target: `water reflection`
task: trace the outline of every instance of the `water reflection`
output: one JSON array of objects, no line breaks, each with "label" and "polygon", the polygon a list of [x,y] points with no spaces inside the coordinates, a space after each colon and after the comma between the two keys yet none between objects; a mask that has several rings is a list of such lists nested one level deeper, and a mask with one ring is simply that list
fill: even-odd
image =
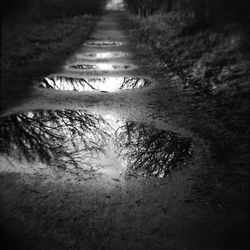
[{"label": "water reflection", "polygon": [[83,70],[91,70],[96,69],[96,65],[84,64],[73,64],[75,65],[70,65],[69,67],[74,69]]},{"label": "water reflection", "polygon": [[104,77],[82,78],[77,78],[61,76],[53,76],[49,77],[43,78],[38,87],[60,90],[83,91],[106,91],[111,92],[124,89],[131,89],[143,87],[148,86],[151,82],[148,80],[143,78],[127,77]]},{"label": "water reflection", "polygon": [[129,70],[134,69],[137,67],[133,64],[124,64],[116,63],[118,64],[106,63],[99,63],[95,64],[77,64],[67,65],[66,68],[68,68],[76,70],[91,71],[91,70],[106,71],[123,70]]},{"label": "water reflection", "polygon": [[79,54],[75,55],[79,58],[92,59],[105,59],[114,58],[127,57],[128,55],[127,53],[119,52],[96,52],[98,53],[93,53]]},{"label": "water reflection", "polygon": [[86,160],[95,157],[99,153],[104,151],[107,135],[106,130],[101,129],[105,127],[105,122],[103,118],[99,116],[90,114],[83,111],[62,110],[64,111],[44,111],[30,112],[23,114],[12,115],[0,119],[1,135],[1,147],[0,152],[4,154],[20,160],[24,159],[29,162],[35,162],[39,161],[51,166],[55,166],[60,169],[78,169],[80,163],[81,166],[92,165]]},{"label": "water reflection", "polygon": [[84,43],[85,46],[98,47],[109,47],[118,46],[122,45],[122,42],[114,41],[99,41],[93,40],[95,41],[88,41]]},{"label": "water reflection", "polygon": [[11,115],[0,119],[1,133],[1,144],[0,153],[5,156],[9,156],[18,160],[25,160],[29,162],[41,162],[59,169],[76,173],[83,171],[96,171],[101,165],[104,170],[106,166],[105,161],[110,169],[119,167],[119,160],[121,166],[125,164],[127,177],[143,175],[148,176],[164,177],[172,170],[181,165],[185,165],[191,157],[191,139],[182,137],[178,134],[170,131],[158,130],[151,126],[129,121],[118,120],[111,116],[104,117],[82,111],[63,110],[61,111],[44,111],[28,112],[24,114]]},{"label": "water reflection", "polygon": [[191,157],[192,153],[190,149],[191,145],[191,139],[189,138],[182,137],[178,134],[171,131],[159,130],[155,129],[154,127],[148,126],[134,122],[125,122],[124,125],[120,126],[116,132],[116,138],[119,150],[120,150],[120,155],[127,160],[128,164],[126,173],[127,177],[143,175],[144,176],[152,176],[165,177],[170,171],[187,162]]}]

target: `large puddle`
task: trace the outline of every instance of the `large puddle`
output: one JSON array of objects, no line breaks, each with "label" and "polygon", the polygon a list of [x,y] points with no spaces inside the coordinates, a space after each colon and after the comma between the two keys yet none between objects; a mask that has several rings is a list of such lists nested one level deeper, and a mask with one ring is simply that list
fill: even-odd
[{"label": "large puddle", "polygon": [[101,77],[77,78],[61,76],[53,76],[49,77],[43,78],[41,82],[39,83],[39,87],[59,90],[82,91],[104,91],[111,92],[128,89],[133,89],[138,88],[145,87],[151,84],[149,80],[145,78],[127,77]]},{"label": "large puddle", "polygon": [[109,172],[112,176],[112,170],[119,168],[124,169],[125,177],[150,176],[160,177],[161,178],[166,176],[172,171],[187,164],[192,157],[192,153],[190,148],[192,142],[190,138],[183,137],[174,132],[156,129],[154,127],[132,121],[123,120],[112,115],[107,115],[103,116],[82,111],[65,110],[55,111],[45,111],[27,112],[27,113],[8,116],[0,119],[1,133],[1,156],[8,157],[20,161],[25,161],[36,166],[36,163],[42,163],[46,165],[60,170],[78,174],[90,172],[102,174]]},{"label": "large puddle", "polygon": [[124,64],[118,63],[114,64],[110,63],[98,63],[96,64],[74,64],[66,65],[66,68],[75,70],[80,71],[94,71],[92,70],[99,71],[110,71],[127,70],[131,70],[136,69],[136,65],[132,64]]}]

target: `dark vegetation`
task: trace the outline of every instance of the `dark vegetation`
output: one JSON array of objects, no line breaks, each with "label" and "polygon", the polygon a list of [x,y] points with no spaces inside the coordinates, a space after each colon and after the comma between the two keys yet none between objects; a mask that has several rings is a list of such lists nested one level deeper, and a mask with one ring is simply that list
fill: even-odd
[{"label": "dark vegetation", "polygon": [[125,0],[127,3],[129,9],[133,12],[141,16],[145,17],[154,13],[159,10],[166,12],[166,13],[174,11],[180,11],[186,15],[191,17],[200,22],[214,22],[220,20],[244,19],[249,17],[249,2],[246,0],[197,0]]},{"label": "dark vegetation", "polygon": [[200,180],[199,189],[203,189],[206,194],[231,203],[233,198],[238,204],[249,198],[245,196],[249,190],[249,150],[250,132],[249,128],[250,120],[250,93],[249,89],[250,79],[250,48],[249,44],[250,36],[250,14],[248,1],[241,0],[237,1],[233,0],[227,1],[223,0],[217,1],[196,0],[150,1],[141,0],[133,1],[127,0],[128,6],[135,15],[130,15],[130,19],[134,32],[135,42],[146,45],[157,58],[159,65],[163,65],[161,73],[165,76],[166,84],[170,83],[173,88],[181,90],[183,102],[188,101],[185,126],[189,126],[193,131],[206,141],[210,148],[212,164],[211,169]]},{"label": "dark vegetation", "polygon": [[100,14],[103,9],[103,5],[107,1],[103,0],[93,0],[89,1],[77,0],[15,0],[7,1],[9,0],[4,0],[0,2],[2,6],[1,11],[3,18],[7,18],[10,14],[12,18],[16,15],[24,15],[28,18],[31,18],[36,20],[47,19],[52,19],[61,17],[70,16],[89,14]]},{"label": "dark vegetation", "polygon": [[77,0],[19,0],[7,1],[5,0],[1,2],[2,19],[1,28],[1,110],[3,111],[8,108],[26,98],[25,94],[29,92],[33,80],[51,73],[59,69],[62,64],[69,55],[81,45],[83,41],[87,39],[102,11],[104,5],[106,1],[104,0],[83,1]]}]

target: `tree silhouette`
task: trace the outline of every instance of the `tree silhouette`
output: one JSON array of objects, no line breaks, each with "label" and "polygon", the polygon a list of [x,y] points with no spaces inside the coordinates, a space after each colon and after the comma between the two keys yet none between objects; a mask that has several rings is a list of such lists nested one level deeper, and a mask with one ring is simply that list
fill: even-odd
[{"label": "tree silhouette", "polygon": [[165,9],[166,12],[177,11],[183,11],[193,18],[193,21],[196,23],[202,22],[203,23],[215,23],[221,20],[229,20],[227,21],[236,20],[243,20],[247,21],[249,18],[249,14],[250,6],[248,0],[173,0],[125,0],[129,9],[136,14],[145,17],[154,13],[159,10]]}]

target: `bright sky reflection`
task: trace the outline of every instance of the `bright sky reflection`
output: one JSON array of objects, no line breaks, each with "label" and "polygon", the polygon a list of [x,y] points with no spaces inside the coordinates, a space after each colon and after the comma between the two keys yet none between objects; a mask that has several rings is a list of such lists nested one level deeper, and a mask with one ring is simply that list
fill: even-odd
[{"label": "bright sky reflection", "polygon": [[78,58],[95,59],[102,59],[117,58],[124,57],[128,56],[128,54],[121,52],[98,52],[96,53],[77,54],[76,57]]},{"label": "bright sky reflection", "polygon": [[40,87],[54,89],[58,90],[81,91],[105,91],[112,92],[124,89],[131,89],[143,87],[148,85],[151,83],[146,79],[142,78],[126,77],[107,77],[79,78],[75,78],[59,76],[54,76],[52,77],[48,77],[44,78],[42,82],[40,83]]},{"label": "bright sky reflection", "polygon": [[78,71],[91,71],[95,70],[100,71],[107,71],[124,70],[129,70],[134,69],[137,67],[133,64],[127,64],[115,63],[117,64],[109,63],[97,63],[95,64],[77,64],[67,65],[66,68],[70,68],[72,71],[72,69]]}]

